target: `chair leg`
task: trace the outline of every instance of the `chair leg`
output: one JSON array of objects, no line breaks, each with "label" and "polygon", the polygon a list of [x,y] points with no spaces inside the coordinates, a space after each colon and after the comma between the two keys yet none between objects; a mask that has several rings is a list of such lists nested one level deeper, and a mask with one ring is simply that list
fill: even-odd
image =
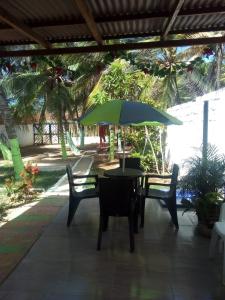
[{"label": "chair leg", "polygon": [[176,194],[175,194],[170,198],[166,201],[167,207],[171,216],[172,221],[178,231],[179,227],[177,213],[176,198]]},{"label": "chair leg", "polygon": [[103,216],[103,220],[102,229],[103,232],[107,231],[108,227],[108,221],[109,217],[107,216]]},{"label": "chair leg", "polygon": [[133,225],[133,229],[134,233],[138,233],[138,223],[139,217],[140,207],[139,203],[136,203],[134,210],[132,219]]},{"label": "chair leg", "polygon": [[69,227],[72,221],[78,206],[80,202],[81,201],[76,199],[75,201],[72,197],[72,199],[70,199],[69,204],[69,209],[67,223],[67,227]]},{"label": "chair leg", "polygon": [[217,244],[218,238],[219,238],[217,233],[213,228],[211,235],[211,239],[209,249],[209,258],[213,258],[214,257]]},{"label": "chair leg", "polygon": [[141,205],[140,210],[141,218],[140,227],[143,228],[144,226],[145,211],[145,197],[142,197],[141,201],[140,202],[140,207]]},{"label": "chair leg", "polygon": [[128,218],[129,226],[129,230],[130,246],[130,251],[131,253],[134,252],[135,245],[134,244],[134,227],[133,216],[129,216]]},{"label": "chair leg", "polygon": [[222,278],[222,282],[224,286],[225,284],[225,241],[223,238],[223,265]]},{"label": "chair leg", "polygon": [[99,225],[98,237],[97,246],[97,250],[100,251],[101,249],[102,233],[103,228],[104,224],[104,220],[103,216],[100,216]]}]

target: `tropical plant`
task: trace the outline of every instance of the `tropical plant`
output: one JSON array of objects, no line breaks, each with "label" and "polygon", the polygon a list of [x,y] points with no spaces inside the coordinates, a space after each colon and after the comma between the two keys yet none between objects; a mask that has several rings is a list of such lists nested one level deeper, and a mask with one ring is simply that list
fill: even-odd
[{"label": "tropical plant", "polygon": [[[158,107],[160,107],[160,102],[155,101],[152,96],[152,87],[154,83],[154,79],[149,75],[138,69],[134,66],[128,61],[124,59],[117,58],[112,62],[102,75],[98,83],[93,90],[89,97],[88,107],[89,106],[106,103],[104,102],[117,99],[124,99],[134,101],[140,101],[148,103]],[[110,158],[113,159],[114,155],[112,147],[110,147]],[[110,135],[113,140],[114,135]],[[109,145],[113,145],[114,141]],[[144,135],[140,140],[141,145],[141,139],[143,139]]]},{"label": "tropical plant", "polygon": [[[168,107],[185,102],[193,100],[197,96],[203,95],[204,93],[212,91],[219,88],[221,84],[224,50],[224,46],[219,44],[213,45],[200,45],[180,48],[147,49],[139,51],[133,51],[129,52],[132,63],[140,69],[158,79],[154,88],[157,98],[164,103],[164,107]],[[202,33],[200,34],[193,34],[184,36],[184,38],[198,38],[209,37],[211,33]]]},{"label": "tropical plant", "polygon": [[17,179],[19,178],[19,174],[24,170],[24,166],[22,160],[19,144],[16,133],[15,128],[15,122],[7,100],[3,89],[1,87],[0,90],[0,114],[4,123],[8,138],[9,142],[9,146],[11,151],[14,170],[16,180]]},{"label": "tropical plant", "polygon": [[195,156],[191,158],[187,161],[187,174],[182,177],[180,181],[181,192],[183,196],[183,203],[186,207],[185,211],[191,209],[189,208],[194,208],[196,213],[198,217],[199,222],[210,226],[212,222],[210,218],[212,210],[219,205],[224,197],[224,193],[225,167],[225,156],[220,154],[219,153],[217,147],[213,145],[209,145],[206,158],[204,159],[200,156]]},{"label": "tropical plant", "polygon": [[65,120],[65,113],[70,110],[72,99],[69,90],[71,83],[67,76],[67,71],[60,63],[60,59],[56,57],[49,59],[46,57],[34,63],[32,63],[33,69],[28,68],[26,72],[19,69],[13,73],[9,74],[3,78],[2,83],[7,93],[8,98],[14,98],[13,107],[15,119],[23,122],[28,119],[32,119],[35,113],[39,112],[39,120],[42,124],[45,119],[45,115],[46,111],[52,113],[58,122],[61,140],[62,155],[65,159],[67,155],[65,147],[64,133],[62,125],[62,120]]},{"label": "tropical plant", "polygon": [[[103,72],[107,67],[108,64],[112,61],[114,56],[109,53],[89,53],[91,54],[80,55],[76,55],[66,56],[61,59],[68,67],[68,73],[72,72],[73,78],[73,83],[71,87],[71,92],[73,99],[73,107],[71,111],[72,115],[79,119],[80,116],[84,114],[90,105],[89,96],[92,92],[95,87],[98,86],[100,80]],[[84,128],[78,124],[80,131],[80,146],[83,147],[84,145]]]},{"label": "tropical plant", "polygon": [[39,167],[38,169],[37,165],[33,165],[32,163],[28,162],[24,169],[20,174],[20,180],[18,181],[17,182],[13,176],[5,179],[5,185],[4,185],[7,192],[7,197],[10,203],[18,204],[19,202],[25,203],[29,202],[33,200],[37,197],[37,191],[33,190],[33,185],[39,172]]},{"label": "tropical plant", "polygon": [[[142,166],[145,171],[150,172],[160,173],[160,171],[162,163],[162,157],[160,151],[160,146],[158,136],[158,132],[155,126],[148,126],[152,129],[150,129],[151,133],[146,136],[146,133],[144,127],[138,127],[138,130],[137,130],[133,128],[132,129],[127,135],[127,143],[131,145],[132,145],[132,151],[131,156],[134,157],[140,157]],[[146,138],[148,139],[148,143],[146,142]]]},{"label": "tropical plant", "polygon": [[131,64],[130,62],[123,59],[118,58],[114,60],[104,72],[101,77],[100,80],[89,97],[88,102],[89,107],[94,104],[101,104],[107,101],[114,100],[123,99],[135,101],[140,101],[150,103],[159,106],[160,104],[153,103],[155,102],[151,95],[152,93],[152,87],[154,83],[154,79],[150,76]]},{"label": "tropical plant", "polygon": [[[8,99],[13,99],[12,104],[14,112],[14,116],[17,121],[24,122],[26,119],[32,121],[34,115],[40,114],[39,121],[42,124],[45,120],[45,113],[50,112],[58,122],[61,140],[62,154],[66,159],[66,153],[64,137],[64,131],[68,131],[67,119],[77,117],[77,119],[85,112],[86,108],[87,99],[90,93],[97,82],[108,60],[112,60],[112,55],[106,54],[73,55],[67,56],[59,56],[26,58],[14,60],[2,61],[2,67],[0,70],[3,79],[2,83],[6,89]],[[81,127],[81,140],[84,140],[82,136],[83,132]]]},{"label": "tropical plant", "polygon": [[6,213],[7,206],[6,205],[4,202],[1,202],[0,205],[0,221],[4,220],[4,216],[5,218],[7,214]]}]

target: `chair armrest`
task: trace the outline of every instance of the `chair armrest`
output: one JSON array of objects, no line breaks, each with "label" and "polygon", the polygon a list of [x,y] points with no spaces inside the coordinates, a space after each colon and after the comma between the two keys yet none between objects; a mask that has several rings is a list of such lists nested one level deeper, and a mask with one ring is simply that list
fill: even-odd
[{"label": "chair armrest", "polygon": [[140,175],[139,177],[138,175],[139,185],[141,185],[143,187],[144,187],[145,179],[145,175]]},{"label": "chair armrest", "polygon": [[166,175],[154,174],[148,174],[145,176],[147,181],[149,178],[153,178],[166,179],[170,179],[171,178],[171,174]]},{"label": "chair armrest", "polygon": [[74,180],[75,179],[84,178],[96,178],[94,179],[98,180],[98,175],[73,175]]},{"label": "chair armrest", "polygon": [[89,175],[73,175],[73,179],[76,180],[83,179],[87,178],[85,179],[91,178],[96,179],[90,182],[85,182],[79,183],[73,182],[73,186],[89,185],[94,185],[95,187],[95,189],[98,184],[98,175],[91,175],[87,174]]},{"label": "chair armrest", "polygon": [[171,183],[157,183],[149,182],[151,183],[146,183],[146,185],[151,186],[149,185],[163,186],[168,186],[168,187],[172,185]]}]

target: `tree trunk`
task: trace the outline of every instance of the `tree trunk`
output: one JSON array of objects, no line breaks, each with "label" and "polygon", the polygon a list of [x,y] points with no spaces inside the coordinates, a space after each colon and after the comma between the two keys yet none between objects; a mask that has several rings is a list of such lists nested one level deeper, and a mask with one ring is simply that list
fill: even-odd
[{"label": "tree trunk", "polygon": [[155,153],[153,145],[149,136],[148,130],[146,125],[145,127],[145,134],[146,138],[149,143],[153,156],[155,163],[156,170],[158,174],[160,173],[159,170],[157,158]]},{"label": "tree trunk", "polygon": [[67,158],[66,144],[65,142],[64,131],[63,127],[62,120],[60,117],[58,121],[59,129],[60,140],[61,146],[62,158],[65,159]]},{"label": "tree trunk", "polygon": [[121,135],[121,127],[118,127],[117,132],[117,142],[118,152],[121,152],[122,150]]},{"label": "tree trunk", "polygon": [[[109,147],[110,145],[109,154],[109,159],[110,161],[114,160],[115,152],[114,140],[115,136],[114,134],[114,130],[112,126],[110,126],[109,129]],[[125,145],[122,146],[125,147]]]},{"label": "tree trunk", "polygon": [[175,104],[181,104],[180,96],[177,82],[177,78],[175,74],[174,81],[175,87],[175,91],[176,95],[175,93],[176,97],[175,95],[176,103],[173,104],[177,105]]},{"label": "tree trunk", "polygon": [[15,126],[13,117],[8,105],[6,97],[1,87],[0,89],[0,111],[2,119],[3,119],[7,135],[8,135],[9,143],[10,148],[12,153],[12,158],[15,176],[16,180],[20,178],[20,174],[24,169],[24,167],[22,159],[19,145],[15,129]]},{"label": "tree trunk", "polygon": [[160,147],[161,156],[162,160],[162,174],[165,174],[165,160],[164,149],[162,139],[162,131],[160,127],[159,131],[159,135]]},{"label": "tree trunk", "polygon": [[84,140],[85,137],[84,126],[80,125],[79,129],[80,131],[80,147],[83,148],[84,148],[85,143]]},{"label": "tree trunk", "polygon": [[221,72],[223,57],[223,46],[222,44],[220,45],[221,44],[217,45],[216,50],[217,50],[216,53],[216,62],[215,79],[215,89],[219,89],[220,87],[220,82]]},{"label": "tree trunk", "polygon": [[12,159],[12,154],[10,150],[7,145],[3,143],[0,141],[0,149],[2,153],[3,157],[4,160],[8,160],[11,161]]}]

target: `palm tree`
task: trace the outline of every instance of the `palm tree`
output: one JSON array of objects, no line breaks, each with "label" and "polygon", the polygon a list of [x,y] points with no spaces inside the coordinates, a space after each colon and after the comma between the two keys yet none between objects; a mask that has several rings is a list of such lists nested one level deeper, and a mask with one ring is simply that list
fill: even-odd
[{"label": "palm tree", "polygon": [[64,135],[64,131],[62,123],[63,116],[67,110],[69,112],[73,100],[69,91],[69,87],[71,83],[67,78],[62,67],[58,65],[59,59],[57,58],[49,60],[45,57],[44,59],[39,59],[40,65],[36,64],[35,69],[24,72],[13,73],[2,81],[7,90],[9,96],[16,99],[16,104],[14,107],[14,114],[17,120],[23,120],[35,113],[35,112],[40,111],[39,123],[43,123],[45,120],[45,114],[47,111],[53,114],[58,122],[60,135],[62,154],[63,159],[67,157]]},{"label": "palm tree", "polygon": [[[107,67],[107,65],[114,59],[114,55],[107,53],[91,53],[89,54],[81,55],[77,55],[63,56],[62,61],[68,66],[68,70],[72,71],[73,79],[73,83],[71,88],[71,92],[73,96],[73,107],[71,110],[71,114],[76,116],[77,119],[85,113],[89,106],[89,96],[93,90],[100,80],[102,74]],[[80,131],[80,146],[83,147],[84,145],[84,128],[78,124]]]},{"label": "palm tree", "polygon": [[[90,93],[99,79],[108,61],[112,60],[111,54],[90,54],[88,55],[81,55],[61,56],[47,57],[27,58],[25,61],[21,60],[16,66],[19,71],[15,72],[4,78],[3,82],[8,91],[7,95],[17,100],[14,110],[14,115],[17,120],[23,120],[34,115],[38,112],[40,112],[39,122],[42,123],[45,121],[45,114],[47,111],[51,113],[55,116],[59,127],[62,153],[62,157],[66,158],[66,152],[64,136],[64,131],[68,131],[68,126],[66,122],[68,116],[73,120],[75,115],[77,119],[87,110],[87,100]],[[83,131],[81,127],[81,141],[84,141]],[[62,121],[64,119],[64,125]]]},{"label": "palm tree", "polygon": [[24,167],[20,151],[20,149],[17,137],[15,130],[15,125],[11,110],[10,109],[3,89],[1,86],[0,91],[0,113],[2,118],[4,122],[5,128],[8,136],[10,148],[11,149],[13,165],[14,168],[15,178],[19,180],[20,174],[24,169]]},{"label": "palm tree", "polygon": [[193,100],[196,96],[200,96],[206,93],[216,90],[220,88],[222,78],[221,78],[223,62],[224,50],[223,45],[219,44],[207,46],[192,46],[185,50],[184,56],[190,60],[188,65],[187,70],[182,77],[180,81],[180,86],[184,96],[185,94],[188,95],[187,101]]}]

